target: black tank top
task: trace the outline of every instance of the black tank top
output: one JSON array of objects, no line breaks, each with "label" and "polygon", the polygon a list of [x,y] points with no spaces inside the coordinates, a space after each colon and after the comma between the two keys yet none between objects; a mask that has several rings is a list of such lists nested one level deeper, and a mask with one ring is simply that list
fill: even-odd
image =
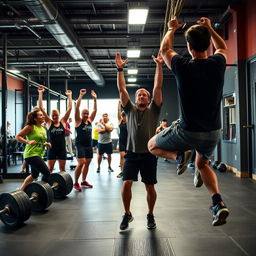
[{"label": "black tank top", "polygon": [[49,129],[48,130],[48,134],[49,140],[52,146],[51,149],[60,151],[62,150],[66,150],[65,135],[65,129],[61,122],[59,127],[54,126],[53,121]]},{"label": "black tank top", "polygon": [[127,124],[122,122],[119,124],[120,135],[119,133],[119,144],[126,145],[127,143]]},{"label": "black tank top", "polygon": [[88,122],[86,124],[82,119],[81,125],[75,128],[76,130],[77,135],[76,138],[76,145],[82,145],[87,147],[91,147],[92,145],[92,126],[90,121],[86,121]]}]

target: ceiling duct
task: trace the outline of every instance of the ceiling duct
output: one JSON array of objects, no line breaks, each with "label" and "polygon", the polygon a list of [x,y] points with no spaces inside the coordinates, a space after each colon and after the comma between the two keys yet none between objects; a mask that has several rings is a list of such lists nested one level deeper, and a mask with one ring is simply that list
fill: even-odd
[{"label": "ceiling duct", "polygon": [[96,68],[89,57],[84,50],[77,36],[72,29],[66,22],[59,12],[52,3],[48,0],[24,0],[26,7],[32,12],[34,16],[40,20],[45,27],[59,43],[63,47],[75,61],[77,61],[82,70],[99,86],[104,86],[104,81],[103,77]]}]

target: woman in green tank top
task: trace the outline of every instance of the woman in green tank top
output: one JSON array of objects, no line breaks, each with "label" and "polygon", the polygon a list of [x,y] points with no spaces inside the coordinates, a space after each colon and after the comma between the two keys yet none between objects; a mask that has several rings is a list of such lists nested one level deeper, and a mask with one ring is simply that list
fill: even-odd
[{"label": "woman in green tank top", "polygon": [[41,112],[39,108],[35,108],[32,112],[28,113],[26,120],[26,125],[16,136],[16,140],[22,143],[25,143],[26,145],[24,153],[24,158],[27,164],[31,166],[31,174],[24,181],[22,185],[18,190],[23,190],[27,185],[39,177],[39,172],[43,174],[42,180],[48,183],[48,179],[50,175],[49,170],[43,159],[45,152],[45,147],[51,147],[51,144],[47,142],[47,136],[46,129],[42,125],[44,122],[44,116],[42,112]]}]

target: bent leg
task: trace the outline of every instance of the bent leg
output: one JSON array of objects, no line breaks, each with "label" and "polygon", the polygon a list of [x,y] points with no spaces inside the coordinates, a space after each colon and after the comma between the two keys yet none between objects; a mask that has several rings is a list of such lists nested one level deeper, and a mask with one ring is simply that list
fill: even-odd
[{"label": "bent leg", "polygon": [[214,195],[215,194],[219,193],[218,182],[217,177],[215,173],[211,168],[209,165],[209,160],[207,160],[202,157],[197,153],[196,154],[196,165],[200,172],[203,182],[210,194]]},{"label": "bent leg", "polygon": [[177,152],[173,152],[163,149],[159,148],[156,143],[156,136],[158,135],[156,135],[150,139],[148,143],[148,148],[151,154],[153,154],[159,157],[165,158],[169,158],[175,160],[176,160],[177,154]]}]

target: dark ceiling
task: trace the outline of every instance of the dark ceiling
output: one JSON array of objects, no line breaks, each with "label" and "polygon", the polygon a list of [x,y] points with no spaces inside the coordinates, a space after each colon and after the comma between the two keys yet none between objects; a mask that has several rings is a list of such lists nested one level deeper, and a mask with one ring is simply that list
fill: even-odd
[{"label": "dark ceiling", "polygon": [[[101,86],[116,79],[116,69],[114,60],[116,52],[120,52],[125,59],[127,47],[141,47],[141,58],[129,60],[129,67],[134,66],[138,68],[137,83],[153,81],[155,65],[150,56],[157,54],[163,29],[167,0],[139,1],[111,0],[107,1],[100,0],[92,1],[66,0],[28,1],[0,1],[0,34],[7,33],[8,45],[8,67],[16,68],[25,74],[30,74],[35,81],[45,76],[47,64],[50,70],[51,80],[62,80],[66,78],[87,81],[92,81],[79,64],[80,58],[73,58],[66,48],[77,46],[83,57],[89,64],[92,70],[98,74],[99,81],[95,83]],[[210,17],[213,22],[223,22],[228,6],[232,3],[238,1],[218,0],[186,0],[181,14],[180,19],[190,24],[194,23],[197,19],[203,16]],[[145,27],[128,26],[128,8],[136,6],[142,7],[146,6],[150,9]],[[188,54],[182,31],[176,34],[174,46],[177,52],[186,55]],[[165,77],[170,77],[170,72],[165,68],[164,73]],[[67,37],[71,39],[71,43],[64,43]],[[2,40],[1,38],[0,54],[2,58]],[[37,6],[41,3],[46,6]],[[49,16],[45,17],[48,12]]]}]

